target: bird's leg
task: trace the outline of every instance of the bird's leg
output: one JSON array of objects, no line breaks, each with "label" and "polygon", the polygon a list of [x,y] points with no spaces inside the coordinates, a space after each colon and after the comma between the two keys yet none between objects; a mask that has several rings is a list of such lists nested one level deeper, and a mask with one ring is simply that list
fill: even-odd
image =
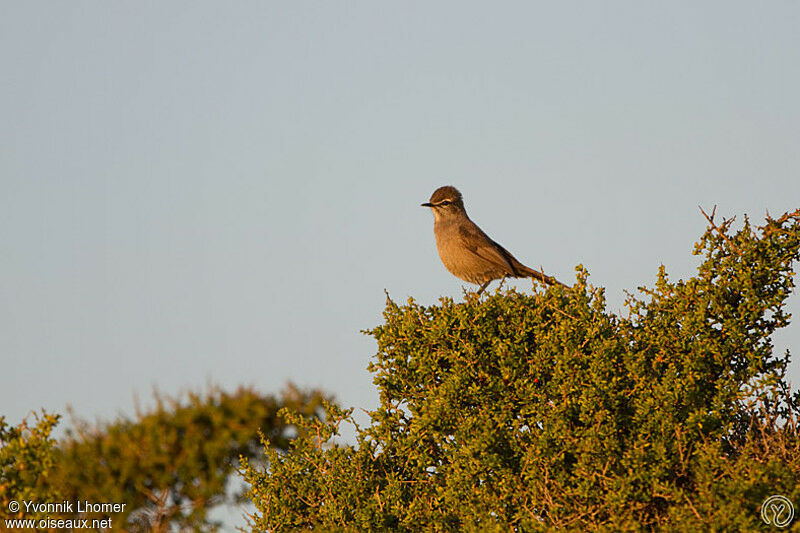
[{"label": "bird's leg", "polygon": [[489,280],[484,283],[483,283],[479,289],[476,294],[479,295],[483,294],[482,293],[486,288],[492,280]]},{"label": "bird's leg", "polygon": [[509,276],[503,276],[500,280],[498,288],[498,290],[502,288],[504,284],[508,277]]}]

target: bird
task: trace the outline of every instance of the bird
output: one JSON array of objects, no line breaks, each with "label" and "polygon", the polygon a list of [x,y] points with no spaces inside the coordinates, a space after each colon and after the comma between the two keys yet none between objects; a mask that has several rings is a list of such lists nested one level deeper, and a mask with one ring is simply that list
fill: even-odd
[{"label": "bird", "polygon": [[420,205],[430,208],[434,216],[434,233],[440,258],[447,270],[455,276],[469,283],[479,285],[478,296],[482,293],[491,281],[508,277],[520,278],[529,277],[549,285],[565,285],[553,277],[532,269],[522,264],[508,251],[489,237],[467,215],[461,194],[454,186],[441,186],[434,191],[429,201]]}]

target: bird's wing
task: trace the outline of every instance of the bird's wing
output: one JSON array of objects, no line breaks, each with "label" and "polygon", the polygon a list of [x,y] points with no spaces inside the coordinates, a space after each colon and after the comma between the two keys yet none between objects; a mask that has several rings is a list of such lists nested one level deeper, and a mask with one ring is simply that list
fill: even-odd
[{"label": "bird's wing", "polygon": [[482,259],[495,265],[501,266],[507,270],[509,276],[518,277],[530,277],[535,278],[549,285],[558,285],[568,287],[553,277],[532,269],[519,262],[514,256],[499,244],[491,239],[476,225],[470,221],[470,224],[463,224],[459,226],[459,237],[463,247]]},{"label": "bird's wing", "polygon": [[476,225],[472,224],[463,224],[459,226],[459,237],[464,248],[481,258],[496,265],[505,267],[510,275],[518,275],[517,269],[513,267],[514,260],[513,256],[502,247],[491,239]]}]

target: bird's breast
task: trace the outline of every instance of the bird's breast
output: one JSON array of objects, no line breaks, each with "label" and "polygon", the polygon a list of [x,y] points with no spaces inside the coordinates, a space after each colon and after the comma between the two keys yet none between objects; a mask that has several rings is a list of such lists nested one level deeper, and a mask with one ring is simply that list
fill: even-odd
[{"label": "bird's breast", "polygon": [[498,266],[491,263],[478,255],[465,244],[462,234],[457,224],[444,222],[435,224],[434,228],[438,252],[441,260],[448,271],[457,277],[470,283],[481,284],[488,280],[502,277],[503,273],[498,270]]}]

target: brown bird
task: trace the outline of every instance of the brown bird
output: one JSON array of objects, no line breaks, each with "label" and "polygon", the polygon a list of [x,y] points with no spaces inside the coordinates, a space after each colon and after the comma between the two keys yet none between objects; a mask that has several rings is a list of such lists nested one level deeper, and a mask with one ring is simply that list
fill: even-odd
[{"label": "brown bird", "polygon": [[486,235],[468,216],[465,210],[461,193],[454,186],[443,186],[434,191],[429,201],[420,205],[430,208],[435,218],[434,229],[438,252],[442,262],[449,272],[461,279],[481,286],[477,294],[481,294],[491,281],[508,277],[529,277],[550,285],[564,285],[553,277],[532,269],[522,264],[509,252]]}]

